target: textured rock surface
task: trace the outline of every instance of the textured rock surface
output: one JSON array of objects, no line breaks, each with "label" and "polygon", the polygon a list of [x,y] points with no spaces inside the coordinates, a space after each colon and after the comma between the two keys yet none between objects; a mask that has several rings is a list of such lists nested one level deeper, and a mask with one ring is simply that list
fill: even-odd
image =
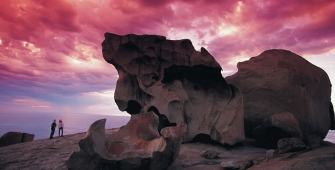
[{"label": "textured rock surface", "polygon": [[[65,135],[64,137],[55,137],[52,139],[42,139],[36,140],[29,142],[21,143],[3,147],[0,148],[0,169],[9,170],[15,169],[26,170],[44,169],[53,170],[67,170],[65,163],[68,159],[72,152],[80,150],[78,143],[81,139],[85,137],[86,133],[85,133],[81,133],[69,135]],[[105,131],[108,134],[114,133],[117,129],[110,129]]]},{"label": "textured rock surface", "polygon": [[240,164],[234,161],[229,161],[227,162],[222,162],[221,165],[223,168],[234,169],[239,169],[241,167]]},{"label": "textured rock surface", "polygon": [[8,132],[4,134],[3,134],[0,139],[0,146],[5,146],[20,143],[25,142],[29,142],[34,140],[34,134],[25,133],[17,132]]},{"label": "textured rock surface", "polygon": [[217,158],[217,157],[220,153],[214,150],[208,149],[207,149],[200,155],[203,157],[209,159],[213,159]]},{"label": "textured rock surface", "polygon": [[279,140],[278,143],[278,153],[284,153],[288,152],[297,151],[305,150],[307,147],[304,143],[300,138],[292,137],[294,138],[284,138]]},{"label": "textured rock surface", "polygon": [[279,139],[286,138],[296,137],[301,138],[302,136],[302,132],[301,132],[299,123],[296,119],[293,114],[287,112],[285,113],[280,113],[272,115],[265,119],[263,121],[259,126],[254,129],[253,134],[253,135],[257,142],[261,143],[269,147],[271,147],[271,145],[277,146],[277,143]]},{"label": "textured rock surface", "polygon": [[293,114],[298,121],[303,135],[302,138],[306,142],[309,135],[318,135],[323,139],[326,135],[330,126],[329,106],[330,100],[331,86],[329,78],[325,71],[320,68],[313,65],[303,58],[289,51],[283,50],[268,50],[258,56],[254,57],[247,61],[238,63],[238,72],[232,76],[226,77],[227,82],[236,85],[243,93],[245,119],[245,130],[247,136],[252,136],[252,131],[255,127],[259,126],[264,119],[274,114],[288,112]]},{"label": "textured rock surface", "polygon": [[[333,169],[335,165],[334,157],[335,153],[335,145],[329,143],[323,142],[322,146],[312,150],[297,152],[293,152],[275,155],[273,159],[266,159],[266,150],[262,148],[258,148],[251,145],[254,143],[252,140],[246,139],[239,145],[232,147],[214,145],[199,143],[190,143],[182,144],[178,156],[174,162],[167,170],[192,170],[196,169],[207,170],[222,170],[220,162],[234,161],[242,165],[247,165],[251,161],[253,165],[250,169],[268,169],[272,170],[277,169]],[[81,150],[78,145],[79,141],[85,137],[86,133],[77,133],[79,134],[66,135],[63,137],[54,137],[54,139],[42,139],[29,142],[16,144],[0,148],[0,168],[5,170],[12,169],[29,170],[36,169],[67,170],[65,162],[66,162],[73,151],[77,152]],[[216,159],[208,159],[201,157],[201,153],[207,149],[214,150],[220,153]],[[109,135],[118,130],[116,129],[107,129],[105,134]]]},{"label": "textured rock surface", "polygon": [[257,165],[255,165],[248,169],[249,170],[281,170],[285,169],[292,170],[298,169],[297,170],[303,169],[305,170],[330,169],[334,169],[335,164],[334,157],[335,149],[334,145],[330,146],[323,146],[318,148],[314,150],[306,150],[298,152],[291,152],[283,154],[280,154],[272,159],[263,162]]},{"label": "textured rock surface", "polygon": [[[242,95],[236,87],[227,83],[221,74],[221,68],[210,53],[203,48],[199,52],[195,50],[190,40],[166,40],[164,36],[150,35],[143,35],[141,36],[132,34],[121,36],[115,34],[105,33],[105,39],[102,44],[103,57],[109,63],[114,65],[118,72],[119,78],[117,82],[115,93],[115,101],[121,111],[127,111],[131,114],[147,111],[152,108],[161,114],[165,115],[170,122],[177,123],[186,123],[188,127],[188,132],[185,136],[184,141],[189,143],[197,134],[205,134],[210,136],[214,140],[222,143],[233,144],[244,139]],[[133,104],[137,102],[140,106]]]},{"label": "textured rock surface", "polygon": [[106,118],[93,123],[88,130],[86,138],[80,141],[79,144],[81,150],[72,154],[67,162],[67,167],[74,170],[77,169],[118,169],[122,170],[143,169],[150,169],[154,170],[165,169],[173,162],[179,153],[182,137],[186,130],[186,125],[179,125],[163,128],[161,131],[162,136],[159,135],[157,130],[159,122],[158,116],[153,112],[149,112],[145,113],[132,115],[130,121],[118,131],[108,136],[105,133],[105,126]]}]

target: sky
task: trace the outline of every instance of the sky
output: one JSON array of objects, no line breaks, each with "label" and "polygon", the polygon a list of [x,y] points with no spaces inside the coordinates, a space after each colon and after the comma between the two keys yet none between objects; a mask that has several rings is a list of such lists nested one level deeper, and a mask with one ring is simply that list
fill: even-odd
[{"label": "sky", "polygon": [[223,77],[234,74],[237,70],[236,64],[258,55],[267,49],[285,49],[296,53],[327,72],[331,82],[335,82],[335,0],[329,0],[223,0],[59,0],[55,1],[37,0],[0,0],[0,115],[6,113],[73,113],[129,115],[119,111],[114,101],[114,92],[118,75],[114,66],[104,61],[101,50],[101,43],[104,39],[104,33],[109,32],[121,35],[130,34],[155,34],[164,36],[171,40],[184,39],[190,39],[197,51],[202,47],[207,49],[221,65]]}]

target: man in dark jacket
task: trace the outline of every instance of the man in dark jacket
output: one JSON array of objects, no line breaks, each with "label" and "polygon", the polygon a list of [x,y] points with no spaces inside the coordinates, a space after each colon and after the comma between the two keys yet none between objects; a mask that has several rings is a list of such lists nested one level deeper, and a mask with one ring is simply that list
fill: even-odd
[{"label": "man in dark jacket", "polygon": [[52,139],[55,131],[56,126],[57,126],[55,118],[53,122],[51,125],[51,130],[50,139]]}]

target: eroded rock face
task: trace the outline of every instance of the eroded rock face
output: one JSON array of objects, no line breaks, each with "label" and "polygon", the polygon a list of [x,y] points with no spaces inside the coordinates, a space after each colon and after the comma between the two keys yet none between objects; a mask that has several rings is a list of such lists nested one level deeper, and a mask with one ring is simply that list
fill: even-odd
[{"label": "eroded rock face", "polygon": [[232,76],[226,77],[227,81],[237,86],[242,91],[244,99],[245,126],[246,136],[252,136],[252,130],[256,127],[260,125],[263,120],[274,114],[289,112],[298,120],[302,133],[302,139],[306,142],[309,135],[317,135],[323,139],[327,134],[330,126],[329,106],[331,90],[331,86],[329,78],[325,71],[309,62],[303,58],[289,51],[283,50],[268,50],[259,55],[250,59],[250,60],[238,63],[238,72]]},{"label": "eroded rock face", "polygon": [[130,121],[116,132],[109,135],[105,135],[105,125],[106,119],[98,120],[91,125],[87,133],[86,138],[79,141],[80,151],[72,153],[72,154],[66,164],[67,164],[68,169],[117,169],[121,170],[144,169],[150,169],[155,170],[166,169],[175,160],[178,155],[182,141],[182,138],[186,130],[186,125],[179,125],[163,128],[161,131],[162,136],[160,136],[157,130],[159,122],[158,116],[153,112],[149,112],[133,115],[132,114]]},{"label": "eroded rock face", "polygon": [[186,123],[188,127],[188,132],[184,138],[184,142],[189,142],[196,136],[200,134],[209,135],[212,140],[232,145],[244,139],[242,95],[236,87],[227,83],[221,74],[221,67],[210,54],[203,47],[200,52],[195,50],[190,40],[166,40],[164,36],[150,35],[134,35],[132,34],[121,36],[115,34],[105,33],[105,39],[102,44],[103,50],[103,57],[109,63],[114,65],[118,72],[119,76],[116,87],[115,94],[115,101],[121,111],[126,111],[131,114],[136,114],[140,112],[145,112],[152,108],[156,111],[158,115],[163,114],[172,123]]}]

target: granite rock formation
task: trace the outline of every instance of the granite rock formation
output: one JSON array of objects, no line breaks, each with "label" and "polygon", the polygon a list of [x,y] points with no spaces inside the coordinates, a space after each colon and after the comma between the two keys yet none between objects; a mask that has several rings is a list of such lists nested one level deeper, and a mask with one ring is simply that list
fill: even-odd
[{"label": "granite rock formation", "polygon": [[68,169],[117,169],[123,170],[142,169],[152,169],[154,170],[167,169],[170,164],[175,160],[178,155],[182,141],[182,137],[186,130],[186,125],[179,125],[163,128],[161,131],[162,136],[160,136],[157,130],[159,122],[158,116],[153,112],[149,112],[133,115],[132,114],[130,121],[116,132],[110,135],[106,135],[105,130],[105,125],[106,119],[99,120],[93,123],[90,127],[85,138],[80,140],[79,144],[81,151],[72,153],[67,163]]},{"label": "granite rock formation", "polygon": [[301,139],[307,143],[309,135],[316,135],[323,139],[327,134],[330,127],[330,118],[329,107],[331,90],[331,86],[329,78],[325,71],[309,62],[303,58],[289,51],[283,50],[275,50],[268,50],[259,55],[250,59],[250,60],[238,63],[238,72],[233,75],[225,78],[228,82],[235,85],[240,89],[243,94],[245,119],[245,128],[246,136],[252,136],[253,129],[261,124],[263,120],[274,114],[289,112],[298,120],[302,134]]},{"label": "granite rock formation", "polygon": [[119,77],[117,83],[115,93],[115,101],[121,111],[126,111],[131,114],[135,114],[154,109],[156,114],[165,116],[170,123],[186,123],[188,128],[187,132],[184,137],[184,142],[188,142],[198,135],[208,135],[212,140],[232,145],[244,139],[243,108],[242,94],[235,86],[227,83],[221,74],[221,67],[207,50],[202,47],[200,52],[195,50],[190,40],[167,40],[164,36],[150,35],[138,35],[130,34],[122,36],[110,33],[106,33],[102,45],[103,56],[106,61],[111,64],[117,69]]},{"label": "granite rock formation", "polygon": [[13,131],[3,134],[0,138],[0,146],[6,146],[20,143],[33,141],[35,135],[33,134],[17,132],[11,132]]}]

